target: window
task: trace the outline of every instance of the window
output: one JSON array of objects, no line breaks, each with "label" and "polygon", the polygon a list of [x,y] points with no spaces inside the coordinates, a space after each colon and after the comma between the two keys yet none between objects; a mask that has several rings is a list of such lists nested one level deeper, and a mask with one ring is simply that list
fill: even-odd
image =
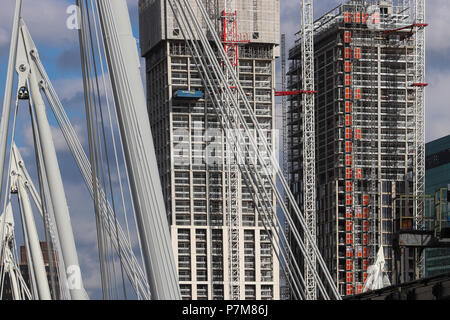
[{"label": "window", "polygon": [[346,195],[346,204],[347,206],[351,206],[353,201],[352,202],[352,198],[353,200],[352,195]]},{"label": "window", "polygon": [[351,180],[353,176],[352,171],[352,169],[347,168],[346,171],[346,179]]},{"label": "window", "polygon": [[261,285],[261,298],[262,300],[266,300],[273,299],[273,286],[269,285]]},{"label": "window", "polygon": [[351,72],[352,70],[351,62],[347,61],[345,63],[345,72]]},{"label": "window", "polygon": [[346,192],[352,192],[353,188],[352,182],[351,181],[347,181],[346,184]]},{"label": "window", "polygon": [[388,219],[392,218],[392,209],[390,208],[382,208],[382,215],[383,219]]},{"label": "window", "polygon": [[360,98],[361,100],[361,89],[356,89],[355,92],[355,99],[359,100]]},{"label": "window", "polygon": [[363,204],[364,206],[368,206],[370,202],[369,196],[368,195],[364,195],[363,198]]},{"label": "window", "polygon": [[353,260],[349,259],[350,260],[346,260],[346,269],[349,271],[353,270]]},{"label": "window", "polygon": [[351,86],[352,82],[352,78],[351,75],[345,75],[345,85],[347,86]]},{"label": "window", "polygon": [[352,153],[352,143],[351,141],[347,141],[346,144],[346,153]]},{"label": "window", "polygon": [[382,197],[382,201],[383,205],[391,205],[391,199],[390,195],[383,195]]},{"label": "window", "polygon": [[352,156],[350,155],[346,155],[346,159],[345,163],[346,161],[346,166],[352,166]]},{"label": "window", "polygon": [[345,99],[352,99],[352,92],[351,88],[345,88]]},{"label": "window", "polygon": [[353,251],[352,247],[347,247],[346,250],[346,257],[348,258],[352,258],[353,256]]},{"label": "window", "polygon": [[368,270],[369,262],[370,261],[364,260],[363,261],[363,269],[364,271]]},{"label": "window", "polygon": [[[361,57],[361,48],[355,48],[354,53],[354,58],[356,59],[360,59]],[[351,56],[351,53],[350,54]]]},{"label": "window", "polygon": [[348,126],[352,126],[352,116],[350,115],[346,115],[345,120],[345,125]]},{"label": "window", "polygon": [[351,23],[352,21],[352,16],[350,12],[345,12],[344,15],[344,22],[347,23]]},{"label": "window", "polygon": [[344,34],[344,42],[346,43],[350,43],[351,41],[351,35],[352,35],[350,31],[345,31]]},{"label": "window", "polygon": [[[363,245],[368,245],[369,243],[369,235],[365,234],[363,236]],[[365,248],[363,249],[367,249],[369,248]]]},{"label": "window", "polygon": [[360,23],[361,21],[361,13],[357,12],[356,14],[355,12],[354,18],[354,22],[356,23]]},{"label": "window", "polygon": [[192,298],[192,292],[191,285],[188,285],[180,284],[180,288],[181,294],[183,300],[191,300]]},{"label": "window", "polygon": [[245,270],[245,281],[255,281],[256,279],[256,275],[254,270]]},{"label": "window", "polygon": [[345,137],[347,140],[351,140],[352,138],[352,129],[350,128],[346,128],[345,131]]},{"label": "window", "polygon": [[346,290],[347,295],[353,295],[353,286],[351,285],[347,285]]},{"label": "window", "polygon": [[208,286],[206,285],[197,285],[197,299],[200,300],[207,300],[208,298]]},{"label": "window", "polygon": [[191,271],[189,270],[179,270],[179,280],[182,281],[191,281]]},{"label": "window", "polygon": [[351,219],[352,217],[352,208],[346,208],[346,217],[347,219]]},{"label": "window", "polygon": [[368,219],[369,217],[369,209],[367,208],[363,208],[363,217],[364,219]]},{"label": "window", "polygon": [[355,210],[355,218],[360,219],[361,217],[361,207],[356,207]]},{"label": "window", "polygon": [[368,13],[362,13],[362,18],[361,22],[364,24],[367,23],[368,19]]},{"label": "window", "polygon": [[369,230],[369,223],[368,221],[364,221],[363,224],[363,232],[368,232]]},{"label": "window", "polygon": [[224,298],[224,292],[223,285],[213,285],[213,299],[216,300],[223,300]]},{"label": "window", "polygon": [[356,170],[356,179],[361,180],[362,178],[362,170],[363,169],[359,168],[357,169]]},{"label": "window", "polygon": [[[264,282],[268,282],[273,281],[273,274],[272,270],[261,270],[261,281]],[[255,280],[251,280],[249,281],[253,281]]]},{"label": "window", "polygon": [[197,281],[205,281],[209,280],[207,278],[207,271],[205,270],[197,270]]},{"label": "window", "polygon": [[346,231],[348,232],[352,232],[353,230],[353,226],[352,221],[346,221]]},{"label": "window", "polygon": [[362,285],[360,284],[357,285],[357,289],[356,293],[358,294],[362,293]]},{"label": "window", "polygon": [[383,232],[393,232],[393,228],[392,221],[383,221],[382,224],[383,228]]},{"label": "window", "polygon": [[345,47],[344,52],[345,59],[351,59],[352,55],[352,53],[351,48],[346,48]]},{"label": "window", "polygon": [[[352,245],[353,243],[353,235],[351,234],[347,234],[346,237],[346,244],[348,245]],[[347,264],[348,265],[348,261]],[[348,268],[348,266],[346,267]],[[350,269],[346,269],[348,270]]]},{"label": "window", "polygon": [[355,139],[360,140],[361,140],[362,136],[361,131],[361,129],[359,128],[355,130],[356,134],[355,135]]},{"label": "window", "polygon": [[347,283],[353,283],[353,273],[349,272],[347,272],[347,278],[346,276],[347,280]]},{"label": "window", "polygon": [[256,286],[254,285],[246,285],[245,288],[245,296],[246,300],[255,300],[256,298]]},{"label": "window", "polygon": [[346,101],[345,104],[345,112],[347,113],[351,113],[352,111],[352,102],[350,101]]}]

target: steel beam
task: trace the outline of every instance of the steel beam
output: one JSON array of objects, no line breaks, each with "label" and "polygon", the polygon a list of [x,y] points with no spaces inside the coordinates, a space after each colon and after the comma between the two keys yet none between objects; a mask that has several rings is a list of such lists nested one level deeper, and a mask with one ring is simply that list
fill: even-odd
[{"label": "steel beam", "polygon": [[98,0],[98,4],[104,40],[115,101],[126,161],[140,239],[142,247],[144,261],[152,295],[152,299],[177,300],[181,298],[173,251],[171,243],[166,211],[147,110],[145,94],[139,68],[139,59],[136,42],[133,36],[126,1],[122,0],[111,1],[107,0]]}]

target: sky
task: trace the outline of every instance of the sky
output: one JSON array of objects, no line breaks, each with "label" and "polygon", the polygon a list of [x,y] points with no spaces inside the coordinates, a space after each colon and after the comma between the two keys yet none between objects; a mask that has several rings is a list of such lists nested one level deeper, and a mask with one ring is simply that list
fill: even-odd
[{"label": "sky", "polygon": [[[66,12],[68,7],[74,4],[76,0],[24,0],[23,17],[39,50],[41,58],[61,100],[83,144],[87,150],[86,130],[83,89],[80,67],[78,36],[76,30],[67,30],[66,21],[69,16]],[[450,0],[428,0],[427,21],[430,25],[427,29],[427,82],[430,84],[426,92],[426,138],[427,142],[450,134],[450,91],[448,87],[450,83],[450,36],[448,20],[450,13]],[[97,253],[93,248],[97,247],[95,223],[93,216],[93,205],[62,135],[56,127],[54,120],[50,119],[67,197],[85,286],[92,299],[100,298],[100,284]],[[0,0],[1,5],[0,16],[0,96],[3,97],[9,48],[12,20],[15,0]],[[281,31],[287,35],[287,44],[288,48],[295,42],[295,33],[299,30],[300,8],[300,0],[281,0]],[[29,124],[29,116],[25,109],[19,109],[16,141],[28,166],[34,167],[32,133]],[[340,0],[315,0],[315,16],[317,17],[333,8],[341,2]],[[138,0],[127,0],[134,33],[138,39]],[[277,84],[281,84],[281,79],[277,79]]]}]

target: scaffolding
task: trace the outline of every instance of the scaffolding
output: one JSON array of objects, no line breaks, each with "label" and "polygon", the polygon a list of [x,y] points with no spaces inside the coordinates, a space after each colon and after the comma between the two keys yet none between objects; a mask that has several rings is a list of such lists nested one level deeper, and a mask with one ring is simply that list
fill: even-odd
[{"label": "scaffolding", "polygon": [[[378,249],[383,245],[388,276],[392,279],[392,235],[393,229],[392,200],[396,193],[413,193],[422,188],[424,174],[421,170],[421,151],[424,147],[423,132],[424,111],[423,92],[426,84],[418,69],[423,69],[424,53],[418,49],[423,43],[420,37],[426,25],[420,17],[414,20],[408,1],[346,1],[316,20],[314,40],[315,50],[316,103],[317,197],[318,208],[317,213],[318,243],[329,269],[334,275],[341,295],[360,294],[368,275],[368,267],[374,263]],[[288,116],[289,146],[289,179],[292,189],[301,203],[307,201],[302,197],[306,185],[302,182],[304,162],[302,125],[305,120],[305,111],[298,96],[290,96]],[[303,88],[302,46],[301,37],[289,52],[290,64],[288,90],[299,90]]]}]

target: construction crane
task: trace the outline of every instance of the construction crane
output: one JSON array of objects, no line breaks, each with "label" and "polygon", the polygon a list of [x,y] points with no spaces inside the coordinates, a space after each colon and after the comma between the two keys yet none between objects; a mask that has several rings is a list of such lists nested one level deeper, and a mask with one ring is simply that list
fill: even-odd
[{"label": "construction crane", "polygon": [[[237,150],[234,154],[245,183],[249,189],[263,224],[270,235],[271,244],[283,270],[287,274],[292,290],[297,299],[307,299],[305,292],[306,283],[290,246],[284,251],[280,242],[286,241],[286,235],[282,232],[272,232],[272,230],[283,230],[278,217],[272,210],[273,197],[269,192],[274,194],[288,222],[296,243],[302,254],[304,264],[310,266],[311,274],[315,280],[321,295],[324,299],[331,299],[324,282],[330,290],[331,298],[336,299],[342,299],[320,253],[315,240],[308,229],[305,216],[300,210],[267,141],[266,137],[259,123],[236,74],[230,73],[232,85],[224,86],[219,83],[227,83],[227,77],[223,71],[223,60],[231,70],[232,66],[223,47],[222,43],[200,0],[195,0],[195,5],[200,11],[200,16],[207,26],[201,25],[198,15],[187,0],[173,0],[168,2],[191,54],[194,58],[205,86],[209,92],[223,130],[234,129],[233,146]],[[285,206],[284,199],[273,178],[275,174],[289,200],[291,211]],[[311,250],[317,260],[317,264],[313,264],[310,257],[312,252],[307,253],[303,238],[309,241]],[[230,97],[225,101],[230,105],[223,105],[223,100],[218,98],[223,91]],[[290,256],[293,265],[284,263]],[[212,39],[208,38],[204,31],[205,26],[208,32]],[[235,99],[230,99],[238,94],[240,103]],[[323,277],[319,276],[317,265],[321,270]],[[237,127],[235,115],[239,120],[240,127]],[[245,157],[246,154],[252,154],[256,157]],[[301,228],[302,236],[300,236],[299,227]],[[212,44],[219,50],[213,49]],[[247,140],[249,143],[240,143]],[[259,139],[257,144],[256,137]]]},{"label": "construction crane", "polygon": [[[423,199],[425,192],[425,89],[427,85],[425,81],[425,61],[426,57],[425,38],[425,8],[425,0],[414,0],[414,8],[415,24],[419,26],[416,33],[415,40],[415,77],[413,86],[416,92],[416,103],[415,107],[416,119],[416,146],[415,150],[416,172],[414,191],[416,198],[415,226],[417,230],[423,230],[425,226],[424,217],[425,219],[425,203]],[[424,253],[420,254],[417,249],[416,278],[421,278],[424,274]]]},{"label": "construction crane", "polygon": [[[279,96],[283,97],[295,95],[302,95],[302,101],[304,118],[303,125],[303,184],[304,188],[303,207],[306,219],[308,230],[312,237],[312,241],[306,241],[306,249],[312,262],[311,266],[306,265],[305,269],[306,293],[306,300],[317,300],[317,285],[311,269],[316,265],[316,255],[312,249],[313,244],[316,240],[316,174],[315,163],[316,159],[315,154],[315,95],[317,92],[314,86],[314,11],[313,0],[301,0],[301,20],[302,70],[302,90],[288,91],[281,91],[275,92],[275,96]],[[283,128],[287,128],[286,123]]]},{"label": "construction crane", "polygon": [[[234,153],[231,135],[234,134],[231,130],[225,131],[227,156],[227,184],[228,192],[227,207],[229,234],[228,232],[229,241],[228,264],[229,268],[230,296],[231,300],[240,300],[240,234],[239,194],[240,184],[239,172],[232,153]],[[230,73],[236,73],[239,63],[239,46],[237,37],[238,31],[238,15],[235,0],[226,0],[224,9],[221,16],[222,24],[222,39],[223,47],[231,67],[223,61],[224,72],[227,80],[223,85],[233,87],[230,77]],[[226,99],[239,99],[237,95],[228,98],[223,89],[221,97],[223,103],[226,104]],[[233,115],[238,127],[239,120]]]},{"label": "construction crane", "polygon": [[315,98],[313,94],[315,88],[314,85],[314,11],[313,0],[302,0],[301,4],[302,24],[302,62],[303,66],[302,71],[302,80],[303,90],[307,93],[303,95],[303,111],[304,115],[303,128],[303,165],[304,201],[303,206],[308,230],[312,237],[306,241],[306,250],[312,263],[306,266],[305,274],[306,286],[306,298],[309,300],[317,300],[317,283],[314,277],[312,268],[315,268],[317,259],[316,254],[313,249],[316,244],[316,234],[317,230],[316,219],[316,173],[315,164],[316,160],[315,153],[316,148],[315,139]]},{"label": "construction crane", "polygon": [[[304,190],[303,205],[308,229],[314,242],[316,241],[316,174],[315,163],[316,159],[315,154],[315,95],[317,92],[314,85],[314,11],[313,0],[301,0],[301,23],[302,67],[302,90],[288,91],[281,91],[275,92],[275,96],[283,96],[302,95],[303,112],[304,116],[303,127],[303,182]],[[306,296],[308,300],[317,300],[317,285],[311,269],[316,263],[316,257],[312,248],[313,244],[308,240],[306,243],[306,249],[312,262],[312,266],[305,266]]]},{"label": "construction crane", "polygon": [[[425,28],[427,25],[425,22],[425,0],[414,0],[414,11],[415,21],[414,25],[418,26],[417,28],[415,40],[415,77],[413,86],[416,90],[416,106],[415,106],[417,118],[416,123],[416,173],[415,194],[418,198],[425,194],[425,88],[427,85],[425,82],[425,56],[426,52],[425,47]],[[419,231],[424,228],[424,216],[425,212],[424,203],[419,200],[416,206],[416,227]]]}]

